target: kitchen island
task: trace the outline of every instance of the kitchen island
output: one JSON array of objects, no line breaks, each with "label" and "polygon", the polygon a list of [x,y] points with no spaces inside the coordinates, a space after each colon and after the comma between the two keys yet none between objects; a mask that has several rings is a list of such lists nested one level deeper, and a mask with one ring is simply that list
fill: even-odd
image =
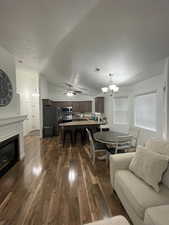
[{"label": "kitchen island", "polygon": [[91,120],[86,120],[88,119],[85,120],[75,121],[63,123],[60,123],[59,126],[61,129],[61,138],[63,145],[64,143],[64,138],[65,132],[69,132],[71,136],[73,144],[74,142],[74,138],[73,138],[75,133],[77,129],[83,131],[81,132],[85,132],[86,127],[87,128],[94,131],[95,130],[99,129],[99,128],[102,123],[97,122],[99,121]]}]

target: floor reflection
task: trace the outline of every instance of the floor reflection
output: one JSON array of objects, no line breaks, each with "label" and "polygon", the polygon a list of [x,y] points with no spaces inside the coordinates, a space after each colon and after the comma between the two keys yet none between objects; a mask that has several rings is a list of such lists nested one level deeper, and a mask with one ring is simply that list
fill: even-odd
[{"label": "floor reflection", "polygon": [[42,170],[42,166],[40,164],[39,166],[35,166],[32,168],[32,172],[35,176],[39,176],[41,174]]},{"label": "floor reflection", "polygon": [[70,184],[73,184],[76,179],[76,173],[74,169],[70,169],[68,175],[68,179]]}]

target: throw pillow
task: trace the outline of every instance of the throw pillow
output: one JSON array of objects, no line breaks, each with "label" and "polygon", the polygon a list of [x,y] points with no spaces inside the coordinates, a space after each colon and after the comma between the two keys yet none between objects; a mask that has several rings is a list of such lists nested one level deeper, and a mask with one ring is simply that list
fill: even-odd
[{"label": "throw pillow", "polygon": [[138,147],[136,151],[135,157],[132,160],[129,166],[129,168],[135,175],[144,180],[144,181],[155,189],[155,191],[159,192],[161,190],[160,189],[159,185],[162,179],[163,174],[167,168],[169,159],[168,156],[157,153],[150,151],[149,152],[147,148],[139,147]]}]

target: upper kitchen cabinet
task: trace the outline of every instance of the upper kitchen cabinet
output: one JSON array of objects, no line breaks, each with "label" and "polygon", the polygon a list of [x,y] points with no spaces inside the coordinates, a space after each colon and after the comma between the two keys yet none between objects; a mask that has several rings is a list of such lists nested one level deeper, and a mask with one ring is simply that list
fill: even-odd
[{"label": "upper kitchen cabinet", "polygon": [[92,112],[92,102],[90,101],[74,101],[73,103],[72,101],[72,106],[73,112],[78,112],[82,113],[87,112]]},{"label": "upper kitchen cabinet", "polygon": [[78,101],[72,101],[72,110],[75,114],[75,112],[80,112],[80,106]]},{"label": "upper kitchen cabinet", "polygon": [[88,112],[92,112],[92,102],[90,101],[79,101],[79,109],[81,113]]},{"label": "upper kitchen cabinet", "polygon": [[77,112],[79,113],[92,112],[92,101],[52,101],[48,99],[43,99],[43,104],[49,106],[47,105],[51,105],[53,106],[62,108],[65,107],[72,107],[72,111],[75,113]]},{"label": "upper kitchen cabinet", "polygon": [[95,100],[95,112],[104,113],[104,97],[96,97]]},{"label": "upper kitchen cabinet", "polygon": [[86,107],[87,111],[85,112],[92,112],[92,101],[86,101]]}]

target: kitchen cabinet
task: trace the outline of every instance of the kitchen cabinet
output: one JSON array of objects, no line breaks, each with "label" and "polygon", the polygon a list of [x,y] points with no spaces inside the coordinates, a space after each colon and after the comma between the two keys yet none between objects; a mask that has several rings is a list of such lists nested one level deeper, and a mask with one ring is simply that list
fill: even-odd
[{"label": "kitchen cabinet", "polygon": [[72,101],[72,111],[75,112],[80,112],[80,105],[78,101]]},{"label": "kitchen cabinet", "polygon": [[92,112],[92,101],[52,101],[48,99],[44,99],[43,102],[46,105],[54,105],[56,107],[61,107],[59,108],[66,107],[71,107],[72,105],[72,111],[74,112],[78,112],[82,113],[87,112]]},{"label": "kitchen cabinet", "polygon": [[80,113],[88,112],[92,112],[92,102],[90,101],[74,101],[73,103],[72,101],[72,106],[73,112],[82,112]]},{"label": "kitchen cabinet", "polygon": [[96,97],[95,100],[95,112],[104,113],[104,97]]}]

